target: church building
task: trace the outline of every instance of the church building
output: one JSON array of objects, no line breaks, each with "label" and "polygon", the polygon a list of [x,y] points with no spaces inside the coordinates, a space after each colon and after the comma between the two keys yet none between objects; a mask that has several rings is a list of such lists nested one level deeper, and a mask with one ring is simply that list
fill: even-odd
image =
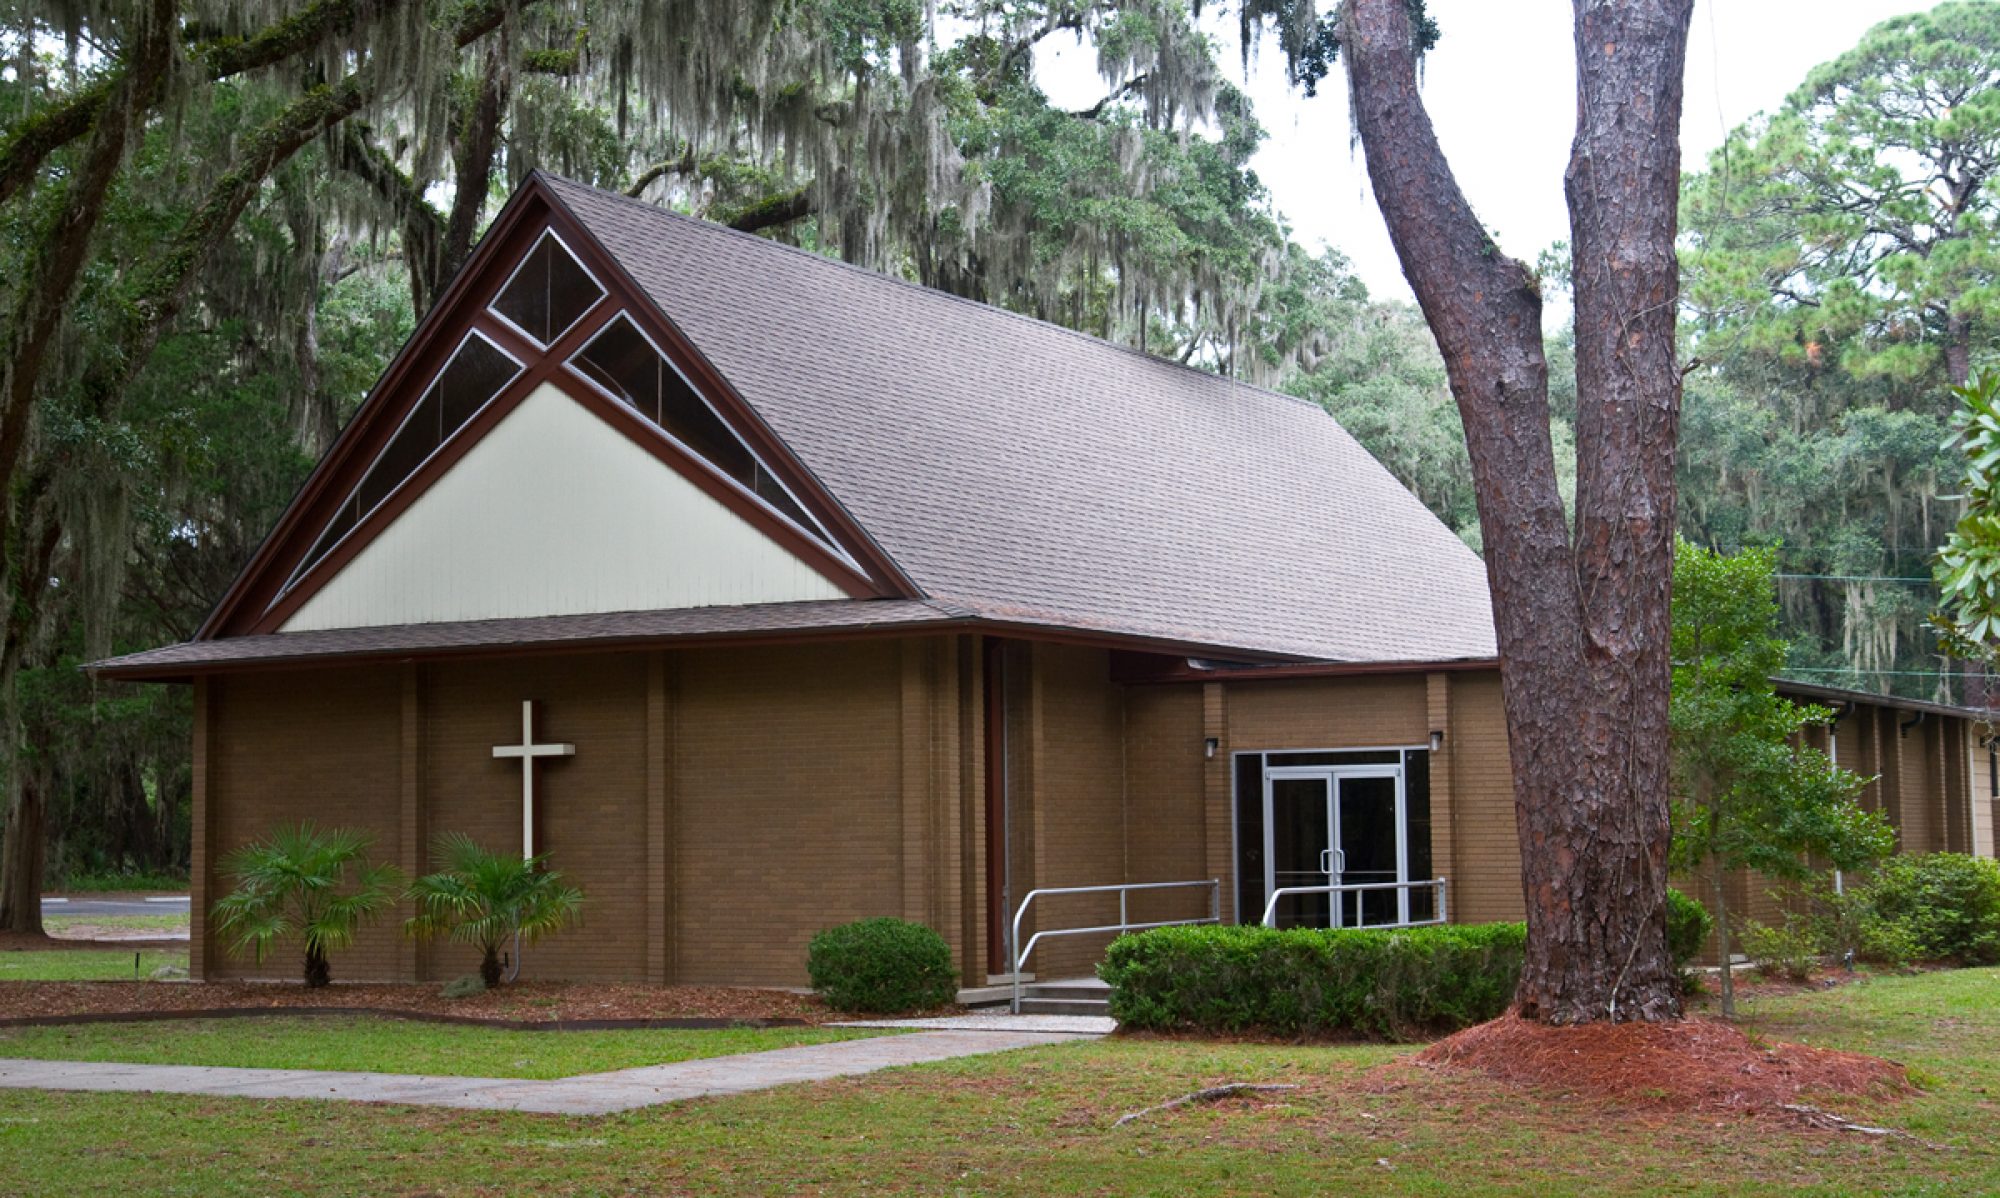
[{"label": "church building", "polygon": [[[1482,562],[1319,407],[543,174],[523,185],[192,641],[96,664],[100,677],[190,683],[195,693],[192,969],[199,978],[290,975],[289,966],[227,957],[206,919],[229,850],[301,819],[368,832],[375,857],[424,873],[433,836],[462,831],[492,850],[543,854],[586,893],[585,925],[528,950],[526,978],[797,986],[814,931],[863,916],[900,915],[943,933],[970,988],[1011,972],[1018,940],[1043,932],[1020,969],[1052,977],[1087,969],[1107,935],[1053,933],[1175,920],[1373,925],[1518,918],[1523,907],[1494,638]],[[1843,759],[1896,778],[1894,816],[1910,847],[1992,850],[1991,756],[1969,714],[1853,695],[1871,713],[1841,722]],[[341,980],[427,980],[468,972],[467,949],[406,941],[390,919],[334,960]]]}]

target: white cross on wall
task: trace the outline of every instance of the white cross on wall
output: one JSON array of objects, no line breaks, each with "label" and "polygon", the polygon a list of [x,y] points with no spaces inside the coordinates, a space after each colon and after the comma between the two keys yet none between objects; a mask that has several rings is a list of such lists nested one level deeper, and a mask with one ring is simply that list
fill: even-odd
[{"label": "white cross on wall", "polygon": [[533,811],[534,799],[534,759],[542,757],[566,757],[575,755],[575,745],[566,743],[535,743],[533,733],[533,700],[524,700],[522,704],[522,725],[521,744],[494,746],[492,751],[494,758],[519,758],[522,766],[522,807],[523,857],[534,857]]}]

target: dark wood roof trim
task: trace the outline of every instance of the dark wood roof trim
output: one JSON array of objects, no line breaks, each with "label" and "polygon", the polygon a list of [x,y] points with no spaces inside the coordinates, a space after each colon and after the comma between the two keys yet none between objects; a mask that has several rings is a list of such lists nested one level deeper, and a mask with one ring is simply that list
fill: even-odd
[{"label": "dark wood roof trim", "polygon": [[616,258],[535,171],[524,188],[544,196],[551,211],[551,222],[575,240],[569,242],[575,250],[587,245],[590,255],[604,267],[600,280],[617,295],[631,315],[758,456],[775,469],[803,502],[809,493],[815,501],[804,506],[841,545],[853,553],[867,574],[881,581],[883,597],[922,599],[926,594],[856,520],[725,377],[705,357],[679,327],[630,276]]},{"label": "dark wood roof trim", "polygon": [[[1216,647],[989,618],[929,601],[906,601],[928,603],[937,615],[874,622],[771,629],[732,629],[675,633],[646,633],[564,637],[551,639],[329,650],[258,658],[235,658],[206,661],[148,661],[149,652],[92,663],[82,667],[96,678],[135,682],[188,682],[198,675],[318,668],[387,661],[578,654],[680,646],[804,644],[832,640],[971,632],[1113,651],[1114,657],[1121,652],[1182,660],[1189,653],[1217,652]],[[1380,672],[1399,672],[1392,666]]]},{"label": "dark wood roof trim", "polygon": [[302,536],[316,539],[339,502],[326,505],[329,490],[342,497],[379,453],[390,432],[378,428],[383,410],[399,405],[413,381],[430,382],[451,352],[438,349],[441,340],[454,349],[471,323],[463,302],[482,272],[477,267],[492,255],[484,251],[517,235],[518,229],[548,212],[548,201],[526,188],[501,211],[472,255],[457,273],[370,390],[356,414],[308,476],[283,513],[197,631],[196,641],[243,633],[266,610],[292,574],[289,565],[311,548],[312,541],[295,544]]},{"label": "dark wood roof trim", "polygon": [[1929,701],[1803,682],[1780,677],[1772,679],[1776,691],[1786,696],[1805,699],[1824,705],[1854,704],[1875,706],[1889,709],[1929,713],[1991,723],[2000,720],[2000,712],[1989,709],[1943,704]]},{"label": "dark wood roof trim", "polygon": [[[852,518],[631,281],[587,231],[537,179],[521,188],[383,376],[195,636],[197,640],[273,632],[543,381],[556,385],[819,571],[852,597],[918,598],[916,589]],[[836,541],[837,550],[827,546],[677,444],[648,421],[577,377],[566,362],[621,310],[627,313],[716,406],[726,422]],[[528,366],[302,577],[292,580],[290,567],[308,551],[345,498],[393,437],[403,410],[415,404],[467,335],[477,331]],[[521,257],[547,230],[552,230],[607,293],[547,348],[487,309]]]},{"label": "dark wood roof trim", "polygon": [[1182,656],[1169,659],[1149,655],[1113,659],[1113,676],[1116,681],[1138,684],[1224,681],[1234,683],[1330,677],[1345,677],[1452,672],[1490,671],[1498,669],[1498,659],[1459,659],[1443,661],[1373,662],[1292,661],[1276,662],[1217,661]]}]

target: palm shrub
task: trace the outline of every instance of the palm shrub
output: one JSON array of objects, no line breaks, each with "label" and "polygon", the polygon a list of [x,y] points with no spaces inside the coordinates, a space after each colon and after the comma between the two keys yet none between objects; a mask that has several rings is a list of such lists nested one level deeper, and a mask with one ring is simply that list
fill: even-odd
[{"label": "palm shrub", "polygon": [[408,892],[418,912],[405,923],[407,933],[422,939],[440,935],[481,949],[480,974],[490,989],[501,982],[500,948],[517,937],[531,944],[578,921],[583,901],[582,891],[564,882],[562,873],[547,868],[548,854],[527,858],[489,852],[463,833],[445,833],[435,840],[432,857],[445,868],[417,879]]},{"label": "palm shrub", "polygon": [[223,861],[223,871],[234,879],[235,888],[210,908],[218,933],[234,939],[228,950],[235,956],[249,949],[260,965],[273,943],[297,935],[302,939],[305,952],[304,981],[309,988],[330,984],[329,952],[350,945],[359,927],[372,923],[397,900],[402,875],[392,863],[368,864],[365,855],[372,841],[364,834],[350,829],[320,830],[309,820],[237,849]]}]

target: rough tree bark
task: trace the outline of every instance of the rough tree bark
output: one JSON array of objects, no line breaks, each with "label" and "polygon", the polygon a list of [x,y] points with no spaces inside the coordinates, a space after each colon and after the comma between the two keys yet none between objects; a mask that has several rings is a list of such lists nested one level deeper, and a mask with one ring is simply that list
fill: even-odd
[{"label": "rough tree bark", "polygon": [[1667,946],[1669,600],[1675,511],[1674,458],[1681,381],[1675,355],[1678,140],[1684,54],[1692,0],[1574,0],[1579,117],[1565,184],[1571,218],[1576,320],[1578,477],[1574,536],[1564,512],[1551,445],[1539,282],[1533,270],[1499,252],[1458,187],[1421,101],[1409,0],[1349,0],[1340,29],[1369,176],[1402,265],[1444,355],[1471,457],[1494,612],[1513,771],[1530,945],[1517,997],[1523,1016],[1553,1023],[1676,1018],[1681,1007]]}]

